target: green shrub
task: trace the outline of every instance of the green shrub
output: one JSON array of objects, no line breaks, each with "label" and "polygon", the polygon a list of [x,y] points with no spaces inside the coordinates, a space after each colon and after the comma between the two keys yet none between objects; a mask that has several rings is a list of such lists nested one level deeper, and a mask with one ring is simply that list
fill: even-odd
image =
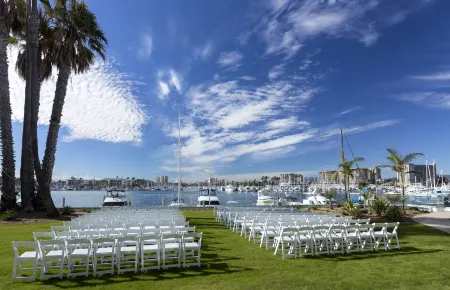
[{"label": "green shrub", "polygon": [[5,212],[4,219],[10,221],[15,220],[17,219],[17,215],[15,211],[13,210],[8,210]]},{"label": "green shrub", "polygon": [[401,220],[404,215],[401,209],[395,205],[391,205],[386,209],[385,214],[386,219],[393,222],[397,222]]},{"label": "green shrub", "polygon": [[342,207],[342,214],[345,215],[351,215],[353,210],[355,207],[355,205],[352,200],[346,200]]},{"label": "green shrub", "polygon": [[92,211],[92,209],[88,208],[83,208],[82,212],[83,211],[85,213],[91,213]]},{"label": "green shrub", "polygon": [[351,212],[351,216],[358,219],[363,217],[364,216],[363,209],[359,207],[354,207],[356,208],[353,208]]},{"label": "green shrub", "polygon": [[376,197],[373,202],[371,206],[371,209],[379,216],[380,216],[385,212],[387,208],[387,204],[386,201],[379,197]]},{"label": "green shrub", "polygon": [[388,204],[395,205],[400,201],[401,197],[401,195],[399,194],[391,194],[389,195],[385,195],[385,197],[388,201],[390,203]]},{"label": "green shrub", "polygon": [[71,215],[75,212],[73,208],[67,205],[66,207],[65,205],[63,209],[62,207],[61,214],[64,215]]}]

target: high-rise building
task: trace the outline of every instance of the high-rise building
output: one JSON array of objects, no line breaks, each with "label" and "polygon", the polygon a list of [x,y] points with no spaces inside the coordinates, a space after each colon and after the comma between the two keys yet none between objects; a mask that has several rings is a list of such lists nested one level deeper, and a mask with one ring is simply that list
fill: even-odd
[{"label": "high-rise building", "polygon": [[[381,170],[378,168],[360,168],[353,170],[353,177],[350,177],[350,184],[358,184],[359,182],[363,182],[371,184],[375,184],[377,181],[381,180]],[[333,174],[337,171],[320,171],[319,174],[319,178],[318,182],[328,184],[344,184],[344,176],[342,172],[337,173],[339,174]]]},{"label": "high-rise building", "polygon": [[[410,163],[406,165],[405,166],[405,172],[407,172],[405,176],[405,184],[408,185],[414,183],[420,183],[424,185],[429,184],[427,185],[431,185],[433,180],[435,180],[437,176],[436,173],[436,164],[420,165]],[[397,180],[400,180],[399,176],[397,176]]]},{"label": "high-rise building", "polygon": [[280,174],[280,185],[291,185],[302,184],[303,182],[303,175],[294,173],[288,173],[284,174]]},{"label": "high-rise building", "polygon": [[168,185],[169,181],[168,183],[168,176],[156,176],[156,184],[159,185]]}]

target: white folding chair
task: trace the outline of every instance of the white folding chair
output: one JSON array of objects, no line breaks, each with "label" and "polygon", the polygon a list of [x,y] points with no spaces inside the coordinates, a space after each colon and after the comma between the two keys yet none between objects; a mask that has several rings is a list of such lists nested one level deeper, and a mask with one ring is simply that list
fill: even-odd
[{"label": "white folding chair", "polygon": [[52,232],[33,232],[33,237],[35,242],[38,242],[40,240],[50,240],[54,238],[54,236]]},{"label": "white folding chair", "polygon": [[[163,270],[171,267],[176,267],[181,268],[181,234],[163,234],[161,238],[162,257],[163,265]],[[174,261],[174,263],[170,262]]]},{"label": "white folding chair", "polygon": [[248,241],[249,241],[253,240],[254,244],[256,243],[256,239],[259,238],[261,238],[264,226],[264,223],[259,222],[255,219],[254,218],[251,222],[249,236]]},{"label": "white folding chair", "polygon": [[303,227],[299,227],[298,229],[297,238],[297,242],[296,246],[299,252],[300,257],[308,255],[314,255],[313,242],[313,234],[314,228],[309,226],[305,226]]},{"label": "white folding chair", "polygon": [[274,254],[275,255],[276,255],[280,245],[281,243],[281,248],[283,260],[286,257],[295,257],[296,255],[296,241],[297,237],[296,236],[298,231],[297,228],[293,227],[282,227],[280,232],[278,236],[274,238],[275,247]]},{"label": "white folding chair", "polygon": [[330,226],[328,237],[329,235],[329,243],[330,241],[329,248],[330,254],[335,254],[337,253],[344,254],[345,232],[345,226],[341,225],[331,225],[333,226]]},{"label": "white folding chair", "polygon": [[99,238],[101,234],[101,231],[91,230],[88,230],[84,231],[78,231],[78,239],[90,239]]},{"label": "white folding chair", "polygon": [[121,236],[129,236],[138,237],[140,234],[140,229],[125,229],[120,231]]},{"label": "white folding chair", "polygon": [[359,242],[360,241],[359,234],[359,226],[356,224],[352,225],[349,225],[345,226],[345,249],[347,253],[356,252],[360,251],[360,247]]},{"label": "white folding chair", "polygon": [[[150,269],[160,269],[161,255],[160,240],[160,236],[156,235],[141,235],[140,240],[140,245],[141,267],[141,271],[144,272]],[[148,263],[152,263],[152,265],[148,265]],[[156,263],[156,266],[153,264]]]},{"label": "white folding chair", "polygon": [[238,212],[237,214],[236,212],[235,217],[232,224],[232,231],[238,233],[238,232],[242,226],[244,222],[244,219],[239,219],[238,216]]},{"label": "white folding chair", "polygon": [[400,249],[399,241],[397,233],[397,230],[399,226],[399,222],[395,222],[397,223],[386,223],[385,227],[386,235],[386,241],[387,239],[386,245],[388,249],[391,249],[392,240],[395,238],[397,246],[394,248],[399,249]]},{"label": "white folding chair", "polygon": [[[115,238],[98,238],[92,240],[93,252],[93,276],[95,277],[99,274],[114,274],[115,252],[116,247],[115,246]],[[99,266],[104,266],[111,267],[107,270],[99,270]]]},{"label": "white folding chair", "polygon": [[315,253],[316,255],[325,254],[329,254],[329,226],[315,226],[313,232],[314,245],[315,249]]},{"label": "white folding chair", "polygon": [[182,236],[182,249],[183,263],[183,267],[192,266],[196,266],[200,267],[201,248],[202,238],[202,233],[187,233]]},{"label": "white folding chair", "polygon": [[386,224],[384,223],[374,223],[373,226],[373,230],[372,235],[374,242],[374,249],[376,250],[383,249],[387,251],[386,234]]},{"label": "white folding chair", "polygon": [[[178,228],[178,233],[182,235],[189,234],[197,232],[196,231],[195,227],[186,227],[182,228]],[[185,240],[186,241],[191,242],[189,241],[193,241],[193,238],[191,237],[186,237]]]},{"label": "white folding chair", "polygon": [[263,229],[260,242],[260,246],[261,248],[264,243],[266,247],[266,250],[268,250],[268,246],[270,242],[273,246],[274,244],[274,238],[279,235],[278,234],[275,226],[271,223],[267,221],[266,222]]},{"label": "white folding chair", "polygon": [[373,224],[360,224],[362,225],[358,225],[358,235],[360,251],[362,252],[366,250],[367,250],[368,247],[370,251],[374,251],[373,242]]},{"label": "white folding chair", "polygon": [[[125,272],[133,271],[133,272],[137,273],[139,258],[139,236],[124,236],[117,238],[117,243],[116,262],[118,270],[118,274]],[[134,267],[127,268],[123,268],[122,265],[134,265]]]},{"label": "white folding chair", "polygon": [[77,239],[78,237],[78,232],[74,231],[58,231],[60,232],[55,232],[55,238],[56,240],[60,240],[64,241],[70,239]]},{"label": "white folding chair", "polygon": [[[59,277],[61,280],[63,277],[63,271],[66,261],[65,242],[62,240],[44,240],[37,242],[39,243],[39,247],[41,263],[41,269],[40,280],[43,280],[45,278],[52,278]],[[49,274],[49,269],[59,269],[59,273],[55,274]]]},{"label": "white folding chair", "polygon": [[[91,240],[87,239],[73,239],[71,240],[66,240],[67,254],[67,260],[68,270],[67,277],[78,276],[83,276],[88,277],[89,271],[91,252]],[[74,272],[75,268],[81,268],[85,271]]]},{"label": "white folding chair", "polygon": [[[14,242],[13,240],[12,244],[14,252],[14,266],[12,276],[12,282],[19,280],[30,280],[34,281],[36,277],[36,273],[38,265],[38,261],[40,257],[39,251],[39,247],[37,242]],[[24,276],[24,270],[32,270],[31,276]],[[27,264],[31,262],[31,268],[25,267],[22,264],[22,262]],[[19,270],[20,275],[17,277],[17,267]],[[27,250],[22,251],[23,247]]]},{"label": "white folding chair", "polygon": [[51,231],[53,232],[54,238],[58,238],[57,237],[56,233],[58,232],[65,231],[70,231],[70,226],[51,226]]}]

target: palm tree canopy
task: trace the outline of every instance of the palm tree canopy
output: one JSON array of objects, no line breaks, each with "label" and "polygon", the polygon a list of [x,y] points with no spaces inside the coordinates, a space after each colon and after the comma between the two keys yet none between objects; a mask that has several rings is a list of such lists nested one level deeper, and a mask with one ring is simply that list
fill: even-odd
[{"label": "palm tree canopy", "polygon": [[415,159],[420,156],[421,156],[425,155],[422,153],[410,153],[404,156],[399,153],[396,149],[391,148],[387,148],[388,153],[390,154],[387,158],[390,162],[390,164],[382,164],[377,166],[377,167],[382,168],[389,168],[394,171],[400,173],[405,173],[405,166],[409,163],[410,163]]},{"label": "palm tree canopy", "polygon": [[90,66],[95,62],[95,53],[105,60],[105,46],[108,42],[97,23],[96,16],[90,11],[85,3],[74,0],[70,0],[69,6],[66,0],[56,0],[54,8],[52,12],[54,24],[54,45],[51,53],[52,61],[58,68],[65,67],[69,67],[76,73],[82,73],[89,69]]},{"label": "palm tree canopy", "polygon": [[[46,80],[51,76],[52,70],[52,66],[51,59],[48,55],[52,49],[53,39],[53,30],[50,25],[50,20],[48,15],[41,10],[39,13],[39,28],[38,51],[38,78],[42,80]],[[26,35],[26,31],[23,30],[15,36],[20,40],[21,44],[19,53],[17,58],[16,65],[16,69],[19,75],[25,80],[26,74],[26,45],[25,41]]]},{"label": "palm tree canopy", "polygon": [[22,0],[0,0],[0,21],[4,25],[8,31],[16,32],[22,30],[25,19],[25,2]]}]

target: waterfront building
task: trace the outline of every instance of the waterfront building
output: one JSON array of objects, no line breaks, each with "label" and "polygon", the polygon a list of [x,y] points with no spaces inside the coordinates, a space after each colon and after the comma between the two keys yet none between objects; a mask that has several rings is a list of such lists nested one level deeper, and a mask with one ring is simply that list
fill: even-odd
[{"label": "waterfront building", "polygon": [[[433,180],[436,180],[437,176],[436,171],[436,164],[420,165],[409,163],[405,167],[405,172],[407,172],[405,176],[405,185],[416,183],[420,183],[423,185],[433,185]],[[397,175],[397,180],[401,180],[400,179]]]},{"label": "waterfront building", "polygon": [[[375,184],[376,182],[381,180],[381,172],[380,168],[361,168],[353,170],[353,177],[350,177],[350,184],[357,184],[363,182],[371,184]],[[334,175],[335,171],[320,171],[319,176],[318,183],[331,184],[344,184],[344,177],[343,173],[339,172],[338,174]]]},{"label": "waterfront building", "polygon": [[303,176],[302,174],[292,173],[286,173],[284,174],[280,174],[280,185],[293,185],[302,184],[303,182]]}]

